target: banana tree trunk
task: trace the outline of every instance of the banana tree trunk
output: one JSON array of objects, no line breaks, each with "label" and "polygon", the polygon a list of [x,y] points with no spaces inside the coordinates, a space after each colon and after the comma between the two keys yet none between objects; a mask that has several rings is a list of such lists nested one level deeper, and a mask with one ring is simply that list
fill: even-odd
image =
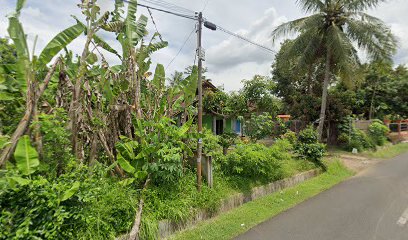
[{"label": "banana tree trunk", "polygon": [[5,147],[1,154],[0,159],[0,167],[4,165],[10,158],[14,152],[15,149],[20,138],[26,131],[33,117],[34,112],[37,106],[37,102],[46,89],[51,78],[54,73],[56,68],[60,61],[60,59],[58,59],[49,70],[45,78],[42,86],[40,86],[38,93],[33,85],[32,80],[29,80],[28,89],[26,95],[26,109],[25,113],[23,117],[20,121],[17,127],[10,140],[10,144]]},{"label": "banana tree trunk", "polygon": [[[139,202],[138,210],[136,214],[134,224],[128,238],[128,240],[139,240],[139,235],[141,222],[144,203],[143,195],[142,197],[141,195]],[[150,179],[149,175],[144,185],[143,190],[146,189],[150,180]]]},{"label": "banana tree trunk", "polygon": [[322,96],[321,103],[321,109],[319,121],[318,130],[318,138],[321,143],[323,136],[323,129],[325,120],[327,104],[328,88],[330,81],[330,72],[331,56],[331,52],[329,48],[327,51],[326,58],[325,75],[324,79]]},{"label": "banana tree trunk", "polygon": [[74,153],[77,159],[82,163],[84,156],[84,152],[82,142],[82,140],[79,135],[80,128],[83,115],[83,110],[81,106],[82,94],[82,84],[84,81],[87,68],[86,58],[88,57],[89,53],[89,47],[94,33],[93,30],[89,30],[84,48],[81,56],[80,63],[79,73],[75,83],[73,92],[72,96],[72,100],[70,108],[70,113],[71,121],[70,125],[72,129],[72,144]]}]

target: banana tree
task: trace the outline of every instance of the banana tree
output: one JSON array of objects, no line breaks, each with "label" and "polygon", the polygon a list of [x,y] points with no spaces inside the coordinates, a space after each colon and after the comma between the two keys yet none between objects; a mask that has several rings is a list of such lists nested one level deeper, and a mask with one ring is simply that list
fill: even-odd
[{"label": "banana tree", "polygon": [[137,20],[136,16],[137,8],[137,0],[130,0],[128,4],[127,13],[126,17],[122,16],[124,12],[123,7],[123,2],[116,0],[113,20],[102,27],[104,30],[115,33],[122,48],[122,73],[123,79],[129,79],[130,103],[134,108],[138,118],[142,118],[142,109],[140,104],[141,94],[141,83],[145,78],[151,63],[150,58],[151,54],[163,48],[167,47],[168,43],[164,41],[156,42],[156,39],[159,34],[155,33],[149,43],[145,45],[144,38],[147,34],[146,28],[148,20],[147,16],[141,15]]},{"label": "banana tree", "polygon": [[[66,29],[55,36],[45,47],[38,58],[34,54],[30,55],[24,30],[19,18],[21,11],[26,1],[24,0],[18,0],[16,4],[16,8],[14,13],[10,15],[9,20],[8,33],[16,48],[17,54],[17,61],[15,64],[8,66],[7,71],[11,71],[15,77],[14,80],[19,89],[25,96],[25,114],[19,123],[10,140],[10,144],[5,147],[2,152],[0,158],[0,166],[2,166],[12,155],[20,137],[24,134],[32,119],[35,113],[39,99],[47,87],[51,78],[60,62],[59,57],[49,69],[47,66],[58,53],[81,34],[85,30],[81,25],[76,24]],[[44,79],[40,82],[37,78],[37,72],[43,70],[48,71]],[[3,65],[1,72],[5,72],[5,68]]]}]

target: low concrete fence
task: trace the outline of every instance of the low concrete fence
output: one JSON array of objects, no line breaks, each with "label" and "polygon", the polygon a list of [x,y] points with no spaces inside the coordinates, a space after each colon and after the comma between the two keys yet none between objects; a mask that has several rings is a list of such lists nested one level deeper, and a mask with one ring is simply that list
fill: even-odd
[{"label": "low concrete fence", "polygon": [[179,231],[185,230],[192,227],[198,223],[205,220],[210,219],[220,214],[228,211],[238,207],[248,202],[252,201],[256,199],[282,190],[296,185],[314,177],[320,174],[320,170],[310,170],[312,171],[305,172],[286,179],[281,180],[262,186],[254,188],[248,193],[239,193],[227,198],[227,199],[222,200],[221,205],[217,212],[200,211],[191,219],[187,221],[183,222],[176,222],[167,220],[163,220],[159,222],[159,235],[160,239],[165,239],[175,233]]}]

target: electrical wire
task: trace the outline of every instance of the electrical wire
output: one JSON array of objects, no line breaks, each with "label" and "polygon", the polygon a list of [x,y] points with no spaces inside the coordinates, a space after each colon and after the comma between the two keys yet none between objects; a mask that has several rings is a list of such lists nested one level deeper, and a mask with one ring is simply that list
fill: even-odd
[{"label": "electrical wire", "polygon": [[163,41],[162,37],[160,33],[161,32],[159,32],[156,24],[151,11],[150,8],[147,8],[148,11],[154,26],[159,37],[162,43]]},{"label": "electrical wire", "polygon": [[202,12],[204,12],[207,7],[208,4],[210,0],[206,0],[206,1],[201,11]]},{"label": "electrical wire", "polygon": [[193,29],[186,39],[181,47],[178,52],[169,63],[166,68],[166,71],[169,67],[179,55],[185,46],[186,44],[189,40],[194,32],[195,32],[196,28],[193,28]]},{"label": "electrical wire", "polygon": [[171,3],[161,0],[140,0],[140,1],[149,3],[166,9],[169,10],[176,11],[181,13],[185,13],[186,15],[195,13],[195,11],[188,9],[184,7],[179,6],[175,4]]},{"label": "electrical wire", "polygon": [[217,30],[219,30],[225,33],[230,35],[247,42],[253,45],[261,48],[271,53],[276,54],[276,51],[261,44],[255,42],[238,34],[232,32],[218,25],[217,26]]},{"label": "electrical wire", "polygon": [[[188,15],[171,11],[170,11],[163,9],[150,6],[142,4],[137,3],[137,5],[143,7],[162,12],[177,16],[193,20],[194,20],[198,19],[196,17],[192,15]],[[130,1],[128,0],[122,0],[123,2],[130,3]]]}]

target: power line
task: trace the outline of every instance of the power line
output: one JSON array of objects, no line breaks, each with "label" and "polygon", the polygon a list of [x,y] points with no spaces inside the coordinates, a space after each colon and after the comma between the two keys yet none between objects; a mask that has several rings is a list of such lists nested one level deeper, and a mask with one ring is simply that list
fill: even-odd
[{"label": "power line", "polygon": [[[146,5],[137,3],[137,5],[143,7],[152,9],[158,11],[166,13],[177,16],[193,20],[196,20],[196,17],[192,15],[188,15],[180,13],[178,13],[170,11],[163,9],[158,8]],[[123,2],[130,3],[130,1],[128,0],[122,0]]]},{"label": "power line", "polygon": [[147,8],[147,9],[149,13],[154,26],[159,37],[161,41],[162,43],[163,41],[162,37],[160,33],[161,32],[159,32],[156,24],[151,11],[150,8]]},{"label": "power line", "polygon": [[176,55],[174,57],[169,63],[166,68],[166,70],[167,70],[169,66],[173,63],[176,58],[178,57],[182,50],[185,46],[188,41],[189,40],[196,29],[194,27],[193,29],[186,39]]},{"label": "power line", "polygon": [[206,9],[209,2],[209,0],[206,0],[205,4],[204,5],[202,10],[200,11],[203,12],[204,12],[205,8]]},{"label": "power line", "polygon": [[140,1],[149,3],[166,9],[169,10],[181,12],[187,14],[193,14],[196,12],[194,11],[181,6],[161,0],[140,0]]},{"label": "power line", "polygon": [[[227,34],[247,42],[253,45],[263,49],[269,52],[269,53],[273,53],[276,54],[276,51],[261,44],[253,41],[245,37],[228,30],[218,25],[205,21],[205,26],[213,30],[217,30],[218,29],[223,32]],[[152,9],[158,11],[159,11],[177,16],[193,20],[197,20],[197,16],[189,15],[172,11],[167,10],[165,9],[157,8],[142,4],[137,3],[138,6],[144,7],[148,9]],[[191,10],[160,0],[141,0],[144,1],[149,2],[157,5],[158,4],[162,6],[162,7],[166,6],[171,8],[174,10],[175,8],[184,9],[184,11],[187,11],[192,12]],[[129,3],[129,0],[123,0],[121,1]],[[209,23],[210,27],[207,25]]]},{"label": "power line", "polygon": [[216,29],[217,29],[225,33],[240,39],[249,43],[253,45],[261,48],[271,53],[272,53],[276,54],[276,51],[261,44],[255,42],[238,34],[232,32],[218,25],[216,25]]}]

